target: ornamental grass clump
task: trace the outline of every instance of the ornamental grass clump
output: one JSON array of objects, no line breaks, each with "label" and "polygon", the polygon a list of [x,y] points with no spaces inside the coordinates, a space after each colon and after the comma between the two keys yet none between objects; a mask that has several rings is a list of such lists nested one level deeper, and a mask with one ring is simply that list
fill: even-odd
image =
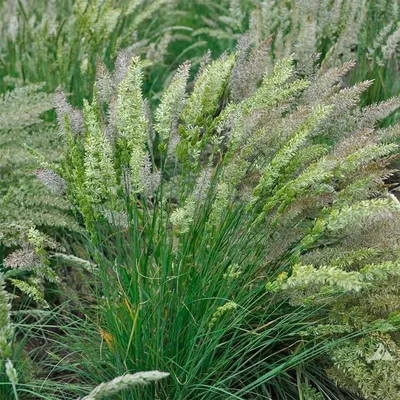
[{"label": "ornamental grass clump", "polygon": [[[87,310],[87,320],[65,330],[69,349],[72,345],[78,368],[71,360],[60,368],[80,376],[84,381],[100,383],[127,372],[157,370],[169,372],[171,376],[153,387],[133,388],[123,399],[158,399],[335,398],[398,399],[399,353],[399,265],[398,228],[400,205],[385,180],[392,174],[389,165],[398,152],[396,142],[400,128],[376,129],[376,124],[400,107],[398,97],[360,109],[359,96],[373,84],[369,80],[344,89],[340,82],[354,65],[353,61],[338,67],[318,69],[307,79],[297,72],[293,57],[283,58],[272,69],[265,42],[249,53],[240,46],[236,55],[224,55],[215,61],[203,63],[190,92],[186,90],[190,67],[187,62],[178,69],[152,118],[141,90],[141,60],[134,58],[117,86],[114,74],[102,74],[102,86],[95,87],[93,100],[85,102],[82,128],[75,131],[73,109],[59,108],[59,120],[67,143],[62,163],[56,171],[65,182],[67,196],[81,214],[92,239],[91,252],[97,264],[96,310]],[[257,67],[251,75],[242,66],[249,63]],[[115,89],[104,102],[106,87]]]}]

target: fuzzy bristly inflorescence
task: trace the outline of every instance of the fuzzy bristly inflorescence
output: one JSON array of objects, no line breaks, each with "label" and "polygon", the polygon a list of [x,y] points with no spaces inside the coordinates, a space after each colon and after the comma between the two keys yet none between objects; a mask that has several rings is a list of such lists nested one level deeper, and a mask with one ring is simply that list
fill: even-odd
[{"label": "fuzzy bristly inflorescence", "polygon": [[121,391],[129,389],[131,387],[138,385],[147,385],[153,382],[156,382],[166,377],[170,374],[166,373],[157,371],[150,371],[146,372],[140,372],[133,374],[128,374],[115,378],[111,381],[106,383],[102,383],[97,387],[89,394],[81,400],[97,400],[108,397]]}]

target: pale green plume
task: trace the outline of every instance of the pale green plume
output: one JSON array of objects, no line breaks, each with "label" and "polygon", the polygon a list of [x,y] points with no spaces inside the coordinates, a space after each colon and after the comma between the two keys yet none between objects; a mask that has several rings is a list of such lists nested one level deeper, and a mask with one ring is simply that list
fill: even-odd
[{"label": "pale green plume", "polygon": [[156,123],[154,127],[160,136],[161,146],[162,150],[166,151],[170,135],[172,129],[177,129],[177,124],[179,116],[183,109],[186,103],[186,89],[190,68],[190,63],[187,62],[180,66],[180,67],[173,77],[172,81],[162,96],[160,105],[158,107],[155,113],[155,119]]},{"label": "pale green plume", "polygon": [[111,147],[102,130],[99,121],[97,100],[95,97],[91,106],[86,100],[84,106],[84,114],[86,131],[84,164],[85,168],[85,183],[86,195],[92,204],[100,203],[106,200],[110,200],[111,196],[115,190],[116,182],[116,178]]},{"label": "pale green plume", "polygon": [[156,371],[149,371],[147,372],[140,372],[133,374],[127,374],[116,378],[111,381],[101,384],[94,389],[89,395],[85,396],[82,400],[98,400],[103,398],[107,398],[123,390],[126,390],[134,386],[147,385],[151,383],[156,382],[170,375],[167,373]]},{"label": "pale green plume", "polygon": [[145,106],[142,94],[142,85],[143,73],[140,65],[140,61],[139,57],[133,57],[126,74],[119,86],[116,110],[116,117],[119,142],[121,149],[121,163],[122,167],[129,167],[131,175],[130,180],[133,192],[139,192],[143,189],[141,179],[142,173],[147,155],[146,146],[149,122],[146,116]]}]

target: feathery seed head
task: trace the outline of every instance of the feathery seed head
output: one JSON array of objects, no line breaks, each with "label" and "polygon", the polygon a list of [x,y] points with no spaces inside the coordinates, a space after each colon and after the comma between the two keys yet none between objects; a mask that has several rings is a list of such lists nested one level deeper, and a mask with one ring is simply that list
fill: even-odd
[{"label": "feathery seed head", "polygon": [[103,383],[96,387],[89,395],[85,396],[82,400],[98,400],[107,397],[111,396],[123,390],[127,390],[131,387],[139,385],[147,385],[153,382],[156,382],[169,376],[169,374],[167,373],[156,371],[149,371],[147,372],[140,372],[133,374],[127,374],[116,378],[109,382]]}]

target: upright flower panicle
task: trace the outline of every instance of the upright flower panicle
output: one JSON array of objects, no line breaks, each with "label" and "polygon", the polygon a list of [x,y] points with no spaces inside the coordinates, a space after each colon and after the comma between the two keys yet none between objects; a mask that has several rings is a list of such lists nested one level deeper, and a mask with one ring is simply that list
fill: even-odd
[{"label": "upright flower panicle", "polygon": [[186,89],[190,68],[190,63],[187,62],[179,67],[173,78],[171,83],[165,91],[161,99],[161,102],[155,113],[155,119],[156,123],[154,127],[157,132],[160,136],[161,144],[163,150],[167,149],[171,130],[174,128],[186,102]]},{"label": "upright flower panicle", "polygon": [[66,115],[69,119],[70,128],[74,134],[80,134],[83,130],[84,122],[83,117],[80,111],[72,107],[68,102],[65,94],[59,88],[55,94],[53,100],[54,105],[56,110],[58,123],[61,131],[64,132],[65,122]]},{"label": "upright flower panicle", "polygon": [[277,179],[279,178],[283,171],[289,164],[297,154],[299,150],[304,144],[313,131],[327,116],[331,108],[329,107],[323,107],[317,106],[310,118],[304,122],[304,123],[286,143],[283,147],[276,155],[269,165],[265,168],[259,184],[255,189],[254,194],[257,195],[261,190],[267,193],[272,187]]},{"label": "upright flower panicle", "polygon": [[86,134],[85,143],[85,156],[84,160],[85,172],[85,183],[86,195],[92,203],[99,203],[103,201],[111,200],[112,195],[115,190],[116,182],[116,176],[114,167],[112,150],[108,141],[105,137],[98,120],[96,97],[91,105],[85,100],[84,110]]},{"label": "upright flower panicle", "polygon": [[217,108],[218,102],[224,90],[234,64],[234,56],[224,56],[205,67],[202,74],[196,80],[193,91],[182,113],[182,120],[189,126],[196,126],[204,115],[213,114]]},{"label": "upright flower panicle", "polygon": [[99,400],[113,395],[123,390],[126,390],[134,386],[147,385],[151,383],[156,382],[169,376],[169,373],[167,373],[156,371],[149,371],[147,372],[140,372],[133,374],[127,374],[116,378],[109,382],[103,383],[98,386],[88,395],[82,398],[82,400]]},{"label": "upright flower panicle", "polygon": [[65,180],[61,178],[58,174],[51,170],[41,169],[40,169],[36,171],[36,175],[41,182],[52,191],[57,194],[62,195],[66,193],[67,186]]},{"label": "upright flower panicle", "polygon": [[[129,165],[131,174],[132,191],[139,192],[143,189],[141,179],[142,173],[147,155],[146,147],[148,128],[149,123],[146,116],[144,101],[142,95],[142,81],[143,75],[139,57],[133,57],[124,78],[119,85],[116,109],[116,115],[118,135],[118,139],[122,147],[126,146],[128,150],[123,160],[121,160],[122,164]],[[126,150],[122,149],[123,153]]]}]

